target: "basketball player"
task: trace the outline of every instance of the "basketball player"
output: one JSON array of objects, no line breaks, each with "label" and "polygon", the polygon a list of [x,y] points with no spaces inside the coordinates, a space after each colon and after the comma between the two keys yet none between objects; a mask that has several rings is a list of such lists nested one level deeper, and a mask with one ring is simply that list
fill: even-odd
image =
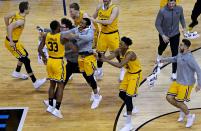
[{"label": "basketball player", "polygon": [[25,18],[29,13],[30,6],[28,2],[26,1],[19,3],[19,12],[9,14],[4,17],[6,27],[7,31],[7,35],[5,41],[5,47],[10,51],[12,55],[18,59],[18,63],[16,69],[12,74],[13,77],[18,78],[24,79],[28,79],[28,76],[20,73],[22,65],[24,64],[25,66],[26,71],[31,79],[33,83],[33,85],[35,89],[39,89],[41,86],[41,85],[45,83],[46,79],[46,78],[37,80],[34,74],[33,73],[30,63],[30,59],[28,57],[28,53],[25,49],[22,42],[19,41],[19,39],[24,28],[25,22]]},{"label": "basketball player", "polygon": [[93,98],[92,100],[93,102],[91,106],[91,109],[94,109],[98,107],[101,100],[102,100],[102,96],[99,93],[97,86],[96,80],[95,80],[93,75],[96,68],[96,58],[94,55],[92,47],[93,37],[93,30],[94,29],[90,28],[91,23],[90,19],[86,18],[83,18],[81,22],[79,27],[74,28],[68,31],[64,32],[62,32],[66,34],[71,33],[75,34],[74,38],[77,42],[76,43],[78,46],[78,54],[79,52],[78,60],[78,64],[80,72],[82,72],[83,75],[86,80],[92,88],[93,92],[92,97]]},{"label": "basketball player", "polygon": [[[119,38],[118,25],[118,21],[119,9],[116,5],[112,4],[112,1],[110,0],[103,0],[103,4],[98,5],[98,6],[93,16],[94,17],[89,17],[93,22],[98,23],[101,25],[101,30],[98,38],[97,47],[97,51],[99,54],[100,57],[101,53],[105,54],[105,53],[109,47],[110,52],[112,52],[118,48],[119,46]],[[103,67],[103,62],[98,60],[97,62],[98,68],[97,67],[97,72],[95,73],[97,80],[101,80],[103,76],[102,65]],[[125,74],[124,68],[121,68],[121,70],[119,80],[121,81],[123,80],[124,72]],[[120,63],[120,59],[118,55],[117,58]],[[99,19],[96,19],[97,18]]]},{"label": "basketball player", "polygon": [[[120,130],[123,131],[129,131],[133,129],[131,119],[133,108],[132,97],[136,97],[139,85],[142,79],[142,75],[141,66],[140,62],[135,53],[129,47],[131,44],[132,46],[132,41],[130,38],[126,37],[123,37],[121,38],[120,47],[116,50],[110,55],[106,57],[103,55],[102,54],[101,60],[110,64],[113,66],[120,68],[125,67],[127,71],[125,74],[123,81],[121,82],[119,90],[120,90],[119,95],[120,98],[125,102],[127,110],[127,116],[125,126]],[[112,59],[119,55],[122,58],[120,63],[111,61],[111,59]]]},{"label": "basketball player", "polygon": [[[161,0],[160,3],[160,8],[162,8],[167,5],[168,1],[169,0]],[[178,5],[180,1],[181,0],[176,0],[176,4]]]},{"label": "basketball player", "polygon": [[192,11],[191,18],[192,22],[189,24],[188,29],[190,31],[192,31],[193,27],[197,25],[198,24],[198,20],[197,19],[201,13],[201,0],[197,0]]},{"label": "basketball player", "polygon": [[192,54],[189,49],[191,43],[189,40],[185,39],[183,39],[182,42],[179,47],[180,53],[176,56],[167,58],[163,58],[162,57],[161,62],[177,62],[177,77],[176,81],[173,82],[169,88],[166,98],[169,103],[174,106],[180,109],[180,113],[178,121],[183,123],[185,115],[187,117],[187,121],[186,126],[188,128],[192,126],[195,119],[195,114],[190,114],[190,111],[187,106],[184,102],[184,101],[188,102],[190,100],[190,96],[192,89],[194,86],[196,80],[194,75],[196,72],[197,76],[197,80],[198,84],[195,89],[197,91],[196,92],[200,90],[201,86],[201,70],[199,66],[195,60]]},{"label": "basketball player", "polygon": [[[71,3],[69,6],[70,17],[73,19],[74,23],[75,26],[79,26],[83,18],[84,18],[88,17],[87,13],[84,13],[84,12],[80,10],[80,7],[78,3]],[[99,34],[99,30],[98,25],[97,23],[93,23],[92,26],[92,27],[94,30],[94,38],[92,47],[93,49],[96,48],[98,35]]]},{"label": "basketball player", "polygon": [[[68,40],[70,35],[60,34],[60,23],[57,21],[55,20],[50,23],[51,32],[47,33],[42,40],[38,48],[38,51],[39,53],[42,57],[43,62],[48,66],[46,66],[48,77],[49,81],[50,79],[49,97],[49,105],[47,109],[47,111],[51,113],[55,116],[59,118],[63,118],[62,113],[61,115],[60,107],[63,96],[64,83],[65,79],[66,68],[65,67],[63,58],[65,53],[65,48],[64,43],[66,43],[66,39]],[[56,106],[53,106],[53,102],[55,87],[57,86],[56,102]],[[46,45],[48,52],[49,58],[47,59],[42,49]]]}]

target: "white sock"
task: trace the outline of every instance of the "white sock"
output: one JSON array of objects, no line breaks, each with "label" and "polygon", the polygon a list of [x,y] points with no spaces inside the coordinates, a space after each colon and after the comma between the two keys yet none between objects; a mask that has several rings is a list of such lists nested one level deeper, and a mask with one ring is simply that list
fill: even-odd
[{"label": "white sock", "polygon": [[102,72],[102,66],[101,68],[97,68],[97,70],[98,72]]},{"label": "white sock", "polygon": [[126,120],[126,124],[127,124],[131,123],[131,115],[127,115]]}]

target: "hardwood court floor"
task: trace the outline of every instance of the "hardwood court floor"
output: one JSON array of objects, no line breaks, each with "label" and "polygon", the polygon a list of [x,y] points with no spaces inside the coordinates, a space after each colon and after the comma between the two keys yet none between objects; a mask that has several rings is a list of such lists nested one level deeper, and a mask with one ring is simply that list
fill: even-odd
[{"label": "hardwood court floor", "polygon": [[[99,108],[91,111],[89,99],[91,90],[90,89],[80,74],[74,76],[74,78],[66,88],[64,93],[64,97],[62,105],[62,111],[65,119],[60,120],[45,112],[46,108],[43,104],[42,101],[47,98],[47,92],[49,84],[48,82],[38,91],[34,90],[30,80],[23,81],[11,78],[11,72],[15,69],[16,63],[16,59],[5,49],[4,44],[5,35],[6,35],[4,22],[3,21],[3,16],[9,12],[18,10],[18,1],[0,1],[0,7],[1,9],[0,14],[1,18],[0,25],[0,79],[0,107],[30,107],[24,125],[24,131],[41,131],[39,130],[48,131],[56,131],[60,130],[65,131],[112,131],[114,121],[117,113],[122,103],[118,96],[118,88],[119,84],[117,81],[119,73],[119,70],[107,64],[104,64],[104,80],[97,83],[100,87],[103,98]],[[142,63],[144,77],[146,77],[151,71],[154,64],[158,42],[158,34],[154,26],[155,19],[159,8],[159,0],[113,0],[120,8],[119,27],[121,35],[126,35],[133,38],[134,44],[131,48],[135,50]],[[37,64],[37,38],[38,34],[35,28],[37,24],[45,27],[49,27],[49,22],[54,19],[60,20],[63,15],[63,11],[62,2],[57,0],[29,0],[31,7],[30,13],[26,18],[26,25],[23,33],[21,39],[29,53],[32,67],[38,79],[46,76],[45,66]],[[91,14],[95,10],[98,0],[74,0],[80,3],[81,9]],[[187,23],[189,23],[190,19],[191,10],[194,4],[195,0],[191,1],[186,1],[182,0],[181,3],[183,5]],[[197,40],[193,40],[193,44],[192,49],[200,46],[199,39]],[[197,25],[196,30],[200,31],[200,25]],[[21,72],[25,72],[24,67]],[[169,54],[168,50],[165,54]],[[67,0],[67,4],[70,2]]]}]

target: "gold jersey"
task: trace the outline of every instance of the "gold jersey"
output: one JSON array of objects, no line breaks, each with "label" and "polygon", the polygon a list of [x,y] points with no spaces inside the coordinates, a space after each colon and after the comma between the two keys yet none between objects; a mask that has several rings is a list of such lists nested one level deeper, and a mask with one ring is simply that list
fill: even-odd
[{"label": "gold jersey", "polygon": [[[19,39],[24,28],[24,24],[23,26],[20,26],[14,29],[13,29],[12,33],[12,37],[13,41],[19,40]],[[21,16],[19,12],[17,12],[11,19],[11,20],[10,24],[19,20],[25,20],[25,16]],[[8,37],[8,34],[7,35]]]},{"label": "gold jersey", "polygon": [[[167,5],[168,1],[169,0],[161,0],[160,3],[160,8],[162,8]],[[181,0],[176,0],[176,4],[178,4],[180,1]]]},{"label": "gold jersey", "polygon": [[[128,70],[126,71],[130,73],[135,73],[141,70],[141,66],[140,62],[138,58],[135,59],[137,60],[131,60],[123,67]],[[126,53],[133,51],[130,49],[128,49],[123,57],[122,55],[121,58],[122,60],[126,58],[124,57],[128,54]]]},{"label": "gold jersey", "polygon": [[74,22],[75,26],[79,26],[83,18],[84,12],[82,11],[80,11],[80,13],[79,17],[74,19]]},{"label": "gold jersey", "polygon": [[55,34],[47,33],[46,39],[45,42],[46,45],[48,50],[49,57],[56,58],[60,58],[64,57],[65,51],[65,46],[61,43],[60,39],[61,35],[60,33]]},{"label": "gold jersey", "polygon": [[[111,4],[107,10],[105,10],[101,7],[98,12],[98,19],[101,20],[109,20],[112,13],[113,8],[117,6],[115,5],[112,4],[112,6]],[[101,24],[101,32],[106,33],[110,33],[118,30],[118,17],[116,17],[112,23],[108,25]]]}]

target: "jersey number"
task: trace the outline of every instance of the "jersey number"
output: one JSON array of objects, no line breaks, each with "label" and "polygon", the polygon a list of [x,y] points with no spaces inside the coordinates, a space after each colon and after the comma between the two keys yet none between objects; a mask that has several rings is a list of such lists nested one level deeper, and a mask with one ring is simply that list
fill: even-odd
[{"label": "jersey number", "polygon": [[58,51],[58,44],[55,42],[49,42],[47,43],[51,46],[49,46],[49,51],[59,52]]}]

